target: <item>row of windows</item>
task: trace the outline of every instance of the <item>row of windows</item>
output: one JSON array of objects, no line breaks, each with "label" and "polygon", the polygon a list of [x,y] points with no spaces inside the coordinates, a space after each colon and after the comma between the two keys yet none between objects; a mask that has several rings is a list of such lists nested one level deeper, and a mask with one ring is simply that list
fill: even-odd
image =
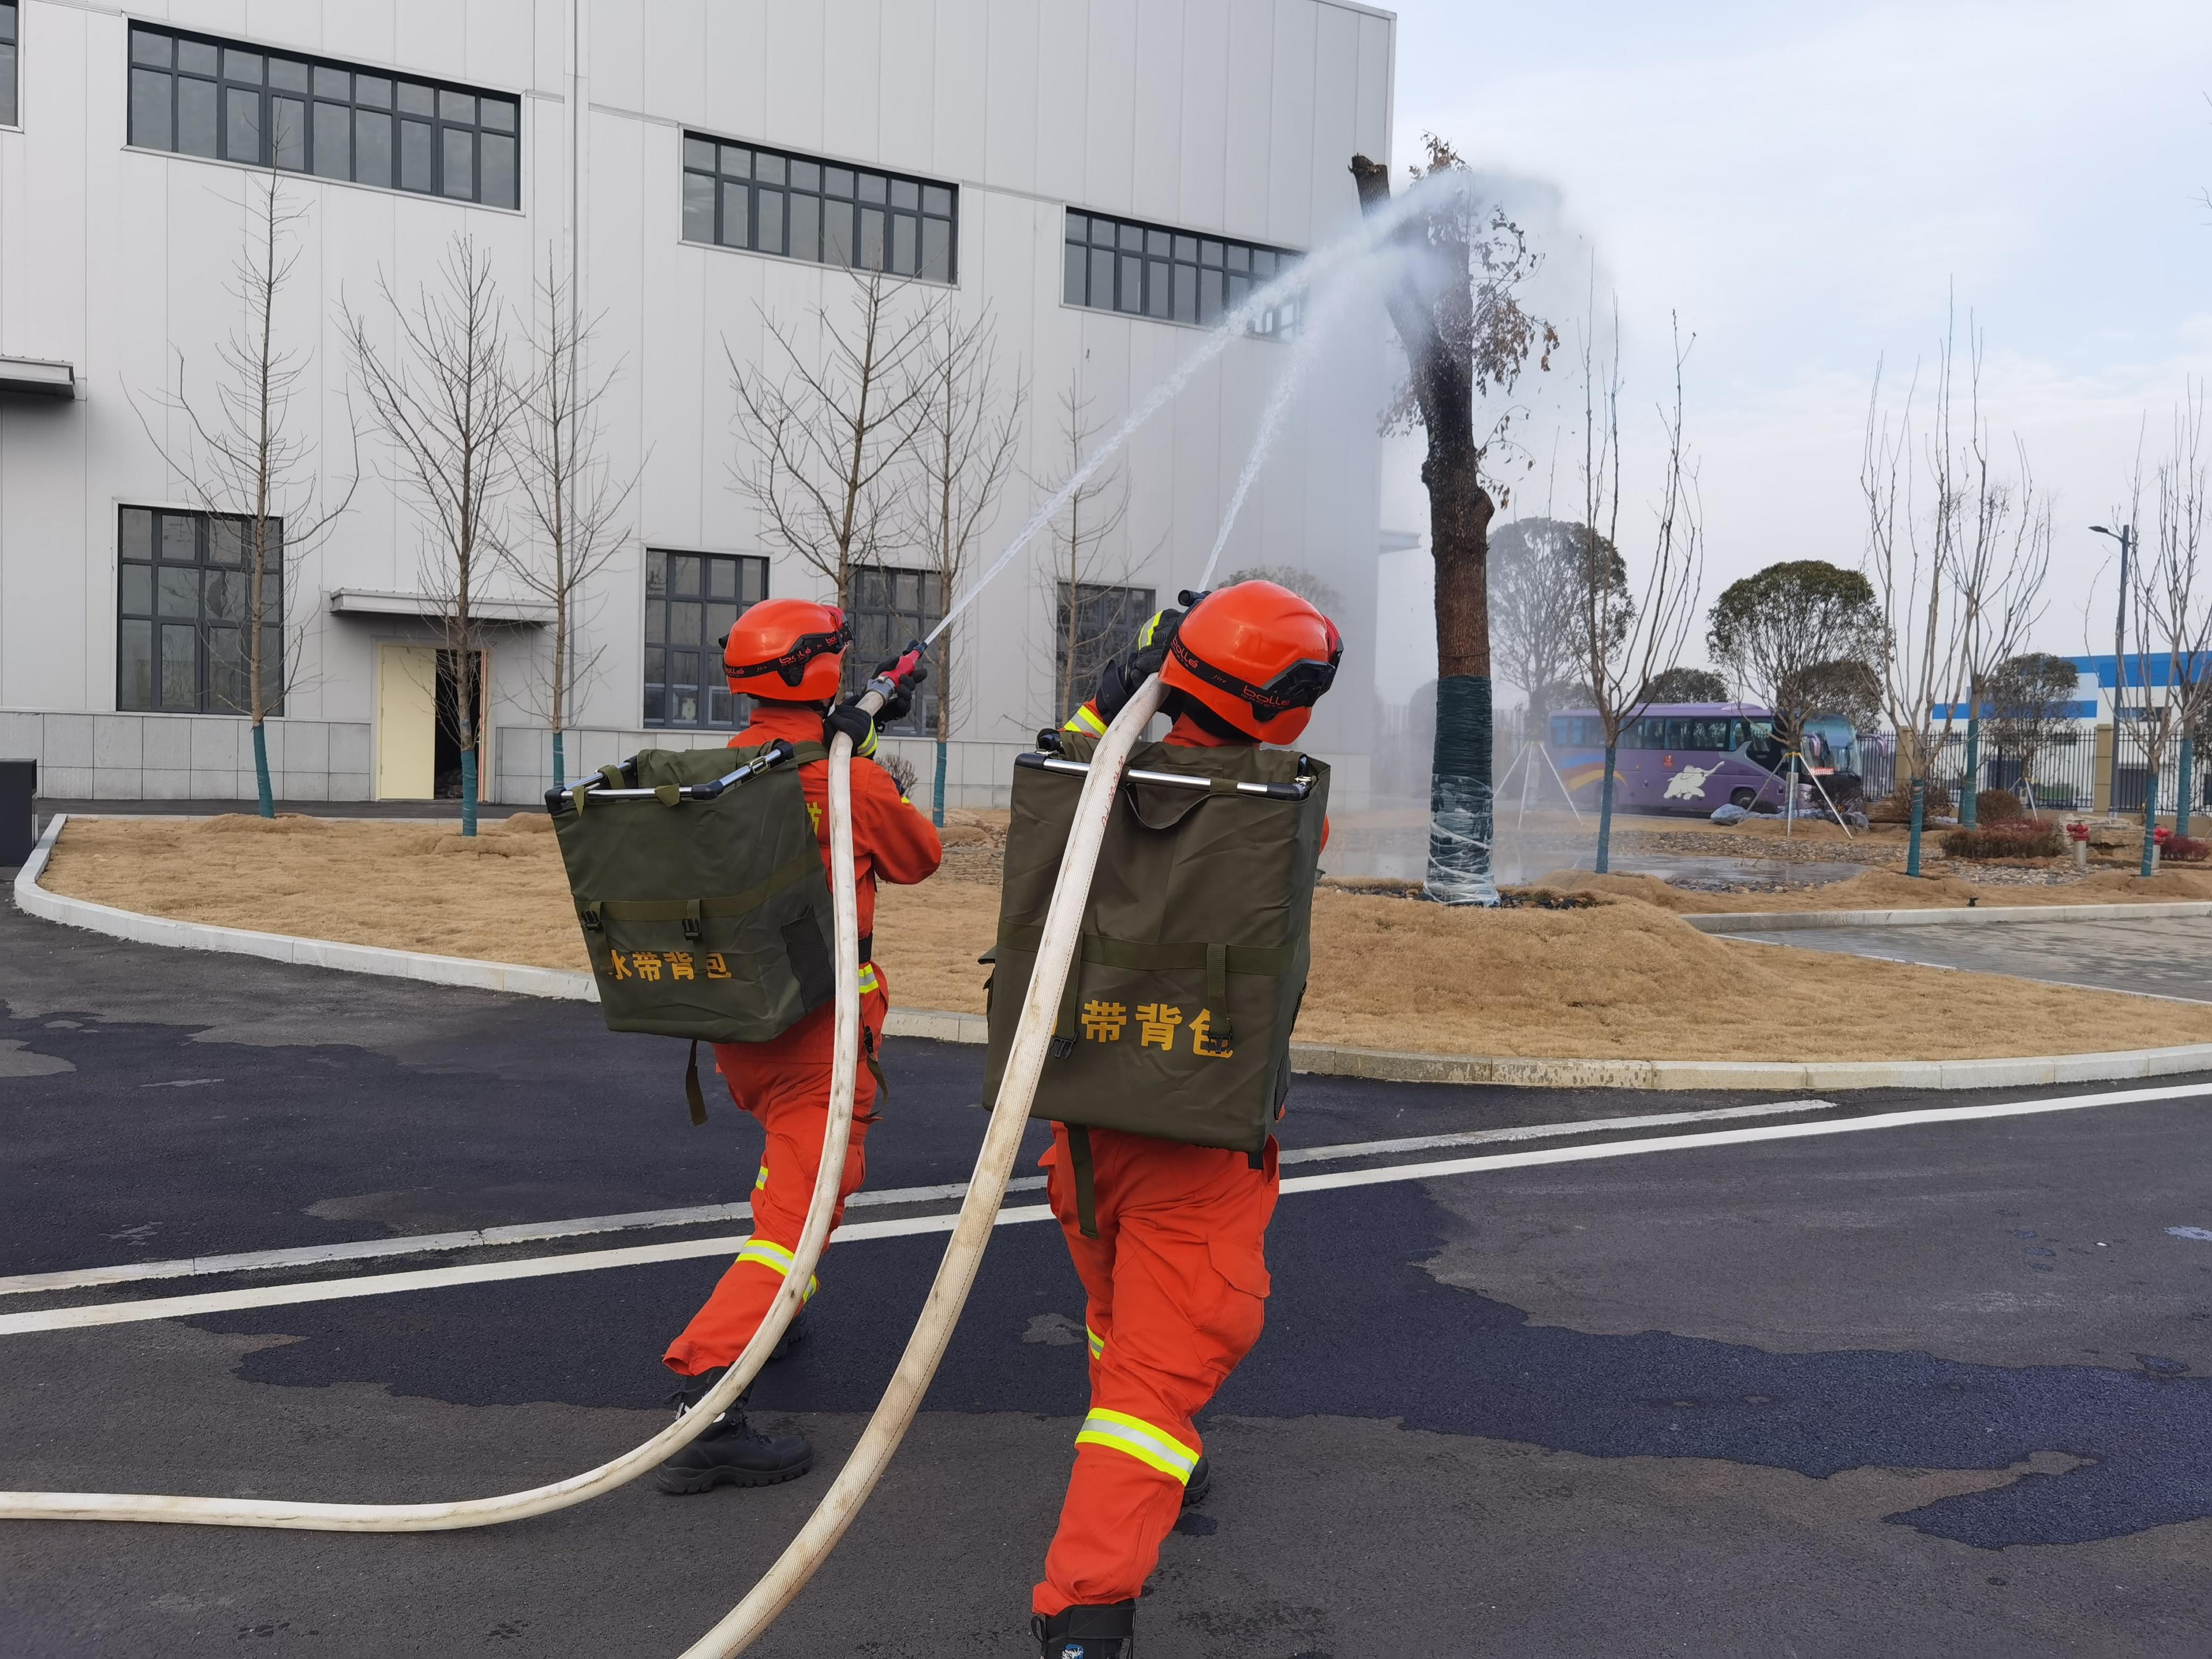
[{"label": "row of windows", "polygon": [[[1740,717],[1664,717],[1647,716],[1623,726],[1617,746],[1622,750],[1729,753],[1771,732],[1771,720]],[[1551,720],[1552,742],[1559,747],[1601,749],[1605,742],[1601,721],[1595,715],[1554,715]]]},{"label": "row of windows", "polygon": [[133,25],[131,34],[130,135],[134,145],[512,208],[519,204],[519,106],[515,99],[443,83],[404,78]]},{"label": "row of windows", "polygon": [[[118,708],[128,711],[251,714],[246,640],[252,552],[247,519],[191,512],[125,507],[119,523]],[[749,719],[748,699],[731,696],[720,665],[724,640],[743,609],[768,596],[769,562],[765,557],[647,550],[644,625],[643,720],[647,726],[735,729]],[[848,612],[854,639],[847,658],[848,690],[857,690],[871,666],[933,629],[945,613],[945,586],[933,573],[862,565],[853,570]],[[1102,663],[1124,648],[1152,607],[1152,591],[1085,586],[1077,635],[1079,672],[1087,691]],[[283,678],[282,523],[272,519],[264,563],[264,669],[268,713],[281,714]],[[934,735],[934,702],[925,696],[907,719],[884,728],[896,735]]]},{"label": "row of windows", "polygon": [[[514,209],[520,203],[520,105],[514,97],[137,24],[131,27],[130,142],[136,146]],[[683,140],[683,237],[688,241],[948,283],[957,281],[957,189],[949,185],[689,133]],[[1196,325],[1212,325],[1291,268],[1298,256],[1289,251],[1072,210],[1066,214],[1064,300],[1071,305]],[[15,4],[0,0],[0,125],[15,122]],[[1251,333],[1283,338],[1296,331],[1299,306],[1295,297],[1262,310],[1250,323]]]},{"label": "row of windows", "polygon": [[[1285,251],[1071,210],[1066,214],[1064,243],[1064,299],[1071,305],[1209,326],[1291,268],[1298,256]],[[1261,310],[1249,325],[1254,334],[1285,338],[1296,330],[1297,304],[1293,299]]]},{"label": "row of windows", "polygon": [[954,280],[956,191],[950,185],[823,161],[783,152],[687,135],[684,142],[684,236],[686,240],[741,248],[841,267],[854,267],[950,283]]}]

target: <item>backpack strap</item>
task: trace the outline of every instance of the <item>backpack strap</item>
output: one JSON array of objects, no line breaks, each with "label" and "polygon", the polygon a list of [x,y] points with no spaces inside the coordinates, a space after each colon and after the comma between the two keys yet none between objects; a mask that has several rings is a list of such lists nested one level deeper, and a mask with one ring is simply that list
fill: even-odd
[{"label": "backpack strap", "polygon": [[1070,1168],[1075,1188],[1079,1227],[1083,1237],[1094,1240],[1099,1237],[1097,1224],[1093,1152],[1087,1127],[1080,1124],[1066,1124],[1070,1155]]},{"label": "backpack strap", "polygon": [[698,1040],[694,1038],[690,1043],[685,1077],[685,1091],[691,1123],[695,1127],[702,1127],[707,1122],[708,1115],[700,1082],[697,1059]]}]

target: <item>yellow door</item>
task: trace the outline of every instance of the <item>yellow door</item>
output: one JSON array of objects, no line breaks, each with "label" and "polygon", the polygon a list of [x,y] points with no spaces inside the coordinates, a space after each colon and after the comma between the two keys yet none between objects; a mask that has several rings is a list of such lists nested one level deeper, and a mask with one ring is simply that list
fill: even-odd
[{"label": "yellow door", "polygon": [[376,732],[376,799],[428,800],[434,797],[436,741],[435,699],[438,653],[435,647],[381,643],[379,647]]}]

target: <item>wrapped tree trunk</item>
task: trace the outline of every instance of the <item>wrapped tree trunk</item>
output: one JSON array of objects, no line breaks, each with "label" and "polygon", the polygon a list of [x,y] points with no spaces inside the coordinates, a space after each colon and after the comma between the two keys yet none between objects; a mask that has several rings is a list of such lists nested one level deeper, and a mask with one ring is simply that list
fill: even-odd
[{"label": "wrapped tree trunk", "polygon": [[[1487,582],[1487,529],[1496,507],[1480,476],[1480,454],[1474,428],[1474,333],[1468,235],[1456,212],[1410,216],[1402,237],[1429,252],[1425,272],[1390,286],[1385,301],[1407,355],[1413,392],[1426,433],[1427,451],[1420,475],[1430,499],[1438,669],[1426,896],[1443,902],[1495,904],[1498,897],[1492,874],[1493,747]],[[1351,164],[1364,213],[1387,210],[1391,197],[1385,166],[1356,155]]]}]

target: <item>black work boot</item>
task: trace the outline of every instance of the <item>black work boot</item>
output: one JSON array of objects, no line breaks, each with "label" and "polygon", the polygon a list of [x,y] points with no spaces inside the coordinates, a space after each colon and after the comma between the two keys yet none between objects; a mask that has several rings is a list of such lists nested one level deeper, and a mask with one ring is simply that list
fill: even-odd
[{"label": "black work boot", "polygon": [[1202,1454],[1197,1460],[1184,1487],[1180,1506],[1186,1510],[1197,1506],[1204,1501],[1210,1489],[1210,1464],[1207,1457]]},{"label": "black work boot", "polygon": [[[660,1490],[673,1494],[697,1493],[726,1484],[757,1487],[800,1477],[811,1468],[814,1448],[802,1435],[767,1435],[749,1426],[741,1396],[700,1435],[662,1464],[655,1474]],[[693,1410],[726,1372],[725,1366],[688,1378],[670,1397],[680,1417]]]},{"label": "black work boot", "polygon": [[1049,1620],[1038,1616],[1032,1618],[1032,1630],[1039,1642],[1040,1659],[1130,1659],[1133,1652],[1133,1617],[1136,1603],[1133,1599],[1105,1605],[1071,1606]]}]

